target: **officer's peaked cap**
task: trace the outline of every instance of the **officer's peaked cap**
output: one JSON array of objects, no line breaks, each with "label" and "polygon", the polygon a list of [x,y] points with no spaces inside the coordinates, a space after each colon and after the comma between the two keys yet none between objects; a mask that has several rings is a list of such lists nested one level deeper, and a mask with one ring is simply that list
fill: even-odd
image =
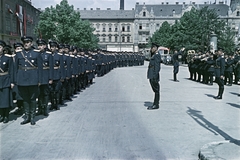
[{"label": "officer's peaked cap", "polygon": [[0,45],[4,47],[6,44],[3,40],[0,40]]},{"label": "officer's peaked cap", "polygon": [[43,39],[37,39],[36,43],[39,45],[42,44],[46,45],[48,43]]},{"label": "officer's peaked cap", "polygon": [[65,44],[64,48],[66,48],[70,49],[70,45],[66,44]]},{"label": "officer's peaked cap", "polygon": [[17,42],[13,44],[14,49],[16,49],[18,47],[23,47],[23,44],[18,42]]},{"label": "officer's peaked cap", "polygon": [[50,47],[53,46],[54,46],[58,47],[58,43],[55,41],[50,41],[49,43]]},{"label": "officer's peaked cap", "polygon": [[157,47],[158,49],[159,45],[154,42],[152,44],[152,47]]},{"label": "officer's peaked cap", "polygon": [[21,38],[21,39],[22,42],[31,41],[32,43],[33,39],[33,38],[29,36],[24,36],[22,37]]}]

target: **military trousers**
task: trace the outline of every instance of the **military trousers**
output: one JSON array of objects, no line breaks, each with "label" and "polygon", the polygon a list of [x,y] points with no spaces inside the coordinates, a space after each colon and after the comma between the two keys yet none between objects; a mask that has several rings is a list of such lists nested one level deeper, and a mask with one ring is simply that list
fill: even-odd
[{"label": "military trousers", "polygon": [[159,105],[160,97],[160,85],[158,81],[154,79],[150,79],[149,82],[150,80],[150,84],[155,95],[154,96],[154,105]]}]

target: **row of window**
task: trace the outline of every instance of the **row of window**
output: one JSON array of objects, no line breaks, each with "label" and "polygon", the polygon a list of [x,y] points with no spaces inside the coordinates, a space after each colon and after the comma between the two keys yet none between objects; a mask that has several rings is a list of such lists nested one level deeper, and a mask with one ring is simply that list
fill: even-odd
[{"label": "row of window", "polygon": [[[126,42],[130,42],[130,36],[126,36],[125,38],[125,36],[121,36],[121,41],[119,41],[119,37],[116,35],[115,34],[114,39],[112,37],[114,36],[108,36],[108,41],[109,42],[124,42],[122,43]],[[102,37],[104,38],[100,39],[99,38],[100,42],[107,42],[106,39],[107,41],[107,38],[106,37]]]},{"label": "row of window", "polygon": [[[130,25],[126,26],[122,26],[120,30],[120,31],[125,32],[130,32],[131,30],[131,29]],[[96,30],[99,31],[100,31],[100,27],[99,26],[101,25],[97,24],[96,25]],[[116,26],[115,25],[114,32],[118,32],[119,30],[120,29]],[[103,25],[102,32],[106,32],[106,28],[105,25]],[[108,30],[108,32],[113,32],[113,28],[111,27],[109,27]]]}]

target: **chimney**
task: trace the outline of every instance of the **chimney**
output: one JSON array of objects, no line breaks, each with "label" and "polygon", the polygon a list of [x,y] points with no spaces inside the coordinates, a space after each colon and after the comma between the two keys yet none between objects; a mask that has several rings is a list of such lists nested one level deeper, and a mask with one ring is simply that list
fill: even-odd
[{"label": "chimney", "polygon": [[124,0],[120,0],[120,10],[124,10]]},{"label": "chimney", "polygon": [[180,4],[178,3],[180,2],[176,2],[176,5]]},{"label": "chimney", "polygon": [[107,8],[107,10],[111,10],[111,8]]}]

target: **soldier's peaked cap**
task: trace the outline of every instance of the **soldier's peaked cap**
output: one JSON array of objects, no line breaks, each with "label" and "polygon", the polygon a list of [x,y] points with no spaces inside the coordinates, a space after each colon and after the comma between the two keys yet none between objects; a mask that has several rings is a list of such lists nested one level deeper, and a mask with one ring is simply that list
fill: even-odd
[{"label": "soldier's peaked cap", "polygon": [[16,49],[18,47],[23,47],[23,44],[18,42],[17,42],[13,44],[14,49]]},{"label": "soldier's peaked cap", "polygon": [[58,43],[55,41],[50,41],[49,44],[50,46],[54,46],[58,47]]},{"label": "soldier's peaked cap", "polygon": [[151,47],[157,47],[158,49],[159,45],[154,42],[153,42]]},{"label": "soldier's peaked cap", "polygon": [[32,43],[33,39],[33,38],[29,36],[24,36],[22,37],[21,38],[21,39],[22,42],[31,41]]},{"label": "soldier's peaked cap", "polygon": [[48,43],[43,39],[37,39],[36,43],[39,45],[42,44],[46,45]]},{"label": "soldier's peaked cap", "polygon": [[6,44],[3,40],[0,40],[0,45],[4,47]]}]

